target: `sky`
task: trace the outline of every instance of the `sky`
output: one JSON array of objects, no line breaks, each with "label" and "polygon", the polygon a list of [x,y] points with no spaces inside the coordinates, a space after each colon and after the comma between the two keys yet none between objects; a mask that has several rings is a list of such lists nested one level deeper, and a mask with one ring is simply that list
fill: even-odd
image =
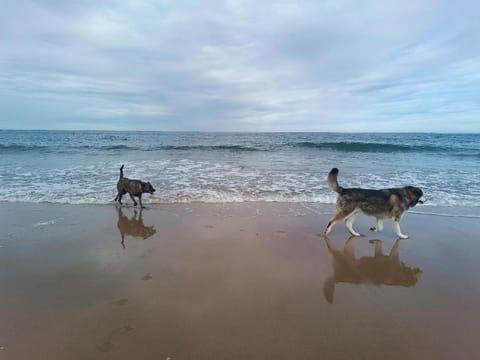
[{"label": "sky", "polygon": [[480,1],[407,0],[399,1],[334,1],[184,0],[76,0],[2,0],[0,16],[0,129],[136,130],[187,131],[327,131],[350,132],[480,132]]}]

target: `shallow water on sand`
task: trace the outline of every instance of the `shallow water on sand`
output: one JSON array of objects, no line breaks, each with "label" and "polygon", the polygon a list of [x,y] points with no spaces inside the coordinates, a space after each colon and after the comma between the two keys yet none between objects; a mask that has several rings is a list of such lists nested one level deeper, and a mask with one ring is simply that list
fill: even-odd
[{"label": "shallow water on sand", "polygon": [[164,204],[139,211],[132,207],[44,204],[0,204],[1,233],[0,242],[0,290],[0,357],[16,359],[228,359],[474,359],[480,356],[478,348],[480,286],[479,243],[477,237],[480,227],[477,219],[430,216],[408,213],[402,221],[402,230],[412,237],[407,240],[397,240],[390,226],[386,224],[384,231],[373,235],[367,231],[374,219],[359,216],[355,228],[367,237],[349,238],[344,225],[335,226],[327,240],[319,236],[334,210],[332,206],[297,203],[244,203],[240,204]]}]

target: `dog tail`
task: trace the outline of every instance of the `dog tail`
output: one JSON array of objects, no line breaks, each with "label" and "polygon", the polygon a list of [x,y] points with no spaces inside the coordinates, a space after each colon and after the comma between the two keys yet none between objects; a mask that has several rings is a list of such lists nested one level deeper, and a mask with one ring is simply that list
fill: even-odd
[{"label": "dog tail", "polygon": [[124,166],[123,164],[120,168],[120,178],[121,180],[124,176],[123,175],[123,170]]},{"label": "dog tail", "polygon": [[344,192],[343,191],[344,189],[338,184],[337,179],[339,171],[337,168],[333,168],[328,175],[328,184],[330,188],[331,189],[340,194]]}]

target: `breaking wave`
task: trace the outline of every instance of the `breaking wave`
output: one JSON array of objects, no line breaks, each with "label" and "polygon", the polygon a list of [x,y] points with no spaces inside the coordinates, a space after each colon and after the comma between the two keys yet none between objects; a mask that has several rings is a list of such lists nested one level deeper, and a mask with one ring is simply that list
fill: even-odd
[{"label": "breaking wave", "polygon": [[433,152],[448,151],[449,149],[442,147],[419,145],[407,145],[388,143],[364,142],[300,142],[293,145],[297,147],[330,150],[345,152],[379,152],[383,153],[402,152]]}]

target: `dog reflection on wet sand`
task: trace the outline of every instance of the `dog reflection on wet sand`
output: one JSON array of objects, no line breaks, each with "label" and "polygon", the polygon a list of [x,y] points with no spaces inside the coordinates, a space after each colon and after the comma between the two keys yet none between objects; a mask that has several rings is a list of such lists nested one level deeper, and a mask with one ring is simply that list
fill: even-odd
[{"label": "dog reflection on wet sand", "polygon": [[138,238],[146,239],[152,236],[156,233],[154,226],[145,226],[143,222],[142,213],[141,208],[138,214],[136,208],[134,211],[134,215],[130,219],[125,215],[124,215],[121,207],[117,208],[118,213],[118,217],[117,226],[120,232],[121,236],[121,243],[123,248],[125,248],[125,235]]},{"label": "dog reflection on wet sand", "polygon": [[397,239],[391,250],[389,255],[384,255],[382,251],[382,240],[370,240],[370,244],[374,244],[374,255],[356,258],[353,243],[355,236],[348,237],[343,250],[336,249],[329,237],[324,237],[328,249],[332,256],[333,270],[334,274],[325,281],[323,288],[325,298],[330,303],[334,301],[335,284],[340,283],[384,285],[410,287],[415,286],[422,272],[420,268],[407,266],[399,257],[399,246],[402,239]]}]

